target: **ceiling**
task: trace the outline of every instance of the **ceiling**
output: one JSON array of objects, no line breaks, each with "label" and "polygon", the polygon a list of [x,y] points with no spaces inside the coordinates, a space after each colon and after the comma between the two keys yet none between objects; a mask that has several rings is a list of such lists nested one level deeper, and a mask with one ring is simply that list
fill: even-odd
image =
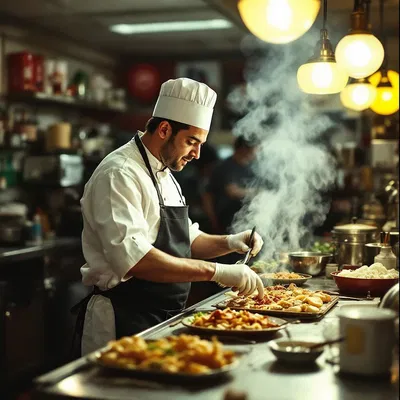
[{"label": "ceiling", "polygon": [[[202,54],[239,52],[241,39],[248,33],[242,22],[237,10],[237,0],[28,0],[0,0],[0,23],[15,23],[42,29],[53,34],[65,36],[79,43],[110,54],[123,56],[134,55],[158,56],[177,54]],[[202,31],[179,33],[124,35],[111,32],[107,27],[117,23],[136,23],[178,20],[182,21],[215,19],[213,18],[225,18],[233,22],[233,27],[218,31]],[[332,0],[329,4],[328,22],[336,28],[346,31],[353,2],[352,0]],[[395,39],[397,49],[399,30],[399,0],[386,0],[385,13],[385,29],[388,35]],[[371,0],[371,19],[373,27],[379,26],[378,0]]]}]

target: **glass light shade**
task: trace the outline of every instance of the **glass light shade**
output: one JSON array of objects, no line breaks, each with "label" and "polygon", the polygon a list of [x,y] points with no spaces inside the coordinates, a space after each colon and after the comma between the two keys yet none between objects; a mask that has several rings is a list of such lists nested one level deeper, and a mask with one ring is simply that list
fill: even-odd
[{"label": "glass light shade", "polygon": [[387,73],[388,78],[392,86],[393,87],[378,87],[382,77],[381,70],[372,75],[369,79],[372,84],[377,87],[377,95],[374,101],[370,106],[371,110],[378,114],[383,115],[391,115],[399,110],[399,75],[396,71],[390,70]]},{"label": "glass light shade", "polygon": [[348,82],[348,75],[336,62],[320,62],[311,62],[301,65],[297,73],[297,80],[301,90],[306,93],[313,94],[332,94],[341,92]]},{"label": "glass light shade", "polygon": [[338,44],[335,52],[336,62],[344,68],[350,77],[357,78],[362,78],[370,76],[380,68],[384,59],[384,49],[382,43],[373,35],[369,33],[363,33],[361,34],[349,34],[342,38]]},{"label": "glass light shade", "polygon": [[352,110],[358,111],[362,111],[368,109],[371,105],[375,99],[377,92],[376,87],[367,81],[368,82],[360,82],[350,83],[341,91],[340,96],[341,101],[344,106]]},{"label": "glass light shade", "polygon": [[320,7],[320,0],[239,0],[238,6],[239,12],[244,23],[251,33],[260,39],[264,41],[277,44],[288,43],[294,41],[308,31],[313,24],[318,14]]}]

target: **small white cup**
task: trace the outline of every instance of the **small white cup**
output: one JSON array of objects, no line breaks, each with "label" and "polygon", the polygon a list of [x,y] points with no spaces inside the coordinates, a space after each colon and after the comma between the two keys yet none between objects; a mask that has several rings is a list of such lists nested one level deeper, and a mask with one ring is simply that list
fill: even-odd
[{"label": "small white cup", "polygon": [[326,267],[325,272],[325,276],[330,279],[332,279],[331,273],[337,271],[338,269],[338,264],[327,264]]},{"label": "small white cup", "polygon": [[393,359],[393,351],[395,344],[395,336],[394,321],[396,317],[396,313],[392,310],[369,306],[343,306],[338,314],[339,316],[340,336],[345,338],[340,347],[339,363],[341,372],[369,376],[388,374],[392,365]]}]

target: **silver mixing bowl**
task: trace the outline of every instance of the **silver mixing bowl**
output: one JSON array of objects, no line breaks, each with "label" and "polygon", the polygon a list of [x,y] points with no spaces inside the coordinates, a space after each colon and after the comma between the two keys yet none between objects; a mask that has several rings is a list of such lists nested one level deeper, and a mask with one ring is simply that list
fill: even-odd
[{"label": "silver mixing bowl", "polygon": [[332,257],[332,253],[313,252],[301,251],[299,252],[293,252],[288,254],[289,264],[295,272],[307,274],[314,276],[321,275],[325,270],[326,265]]}]

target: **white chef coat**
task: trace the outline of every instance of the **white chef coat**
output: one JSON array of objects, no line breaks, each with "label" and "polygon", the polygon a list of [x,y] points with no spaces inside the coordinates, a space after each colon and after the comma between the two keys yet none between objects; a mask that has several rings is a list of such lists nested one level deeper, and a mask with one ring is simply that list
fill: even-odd
[{"label": "white chef coat", "polygon": [[[87,183],[81,201],[84,226],[82,236],[82,246],[86,264],[81,267],[82,281],[87,286],[95,285],[102,290],[110,289],[126,279],[126,273],[152,249],[158,233],[160,221],[160,210],[158,196],[145,164],[133,139],[128,143],[106,156]],[[97,294],[91,298],[87,307],[82,342],[82,355],[95,350],[115,338],[114,314],[110,299]],[[169,206],[182,206],[182,200],[169,170],[145,148],[151,166],[165,204]],[[190,244],[202,233],[198,225],[189,220]]]}]

